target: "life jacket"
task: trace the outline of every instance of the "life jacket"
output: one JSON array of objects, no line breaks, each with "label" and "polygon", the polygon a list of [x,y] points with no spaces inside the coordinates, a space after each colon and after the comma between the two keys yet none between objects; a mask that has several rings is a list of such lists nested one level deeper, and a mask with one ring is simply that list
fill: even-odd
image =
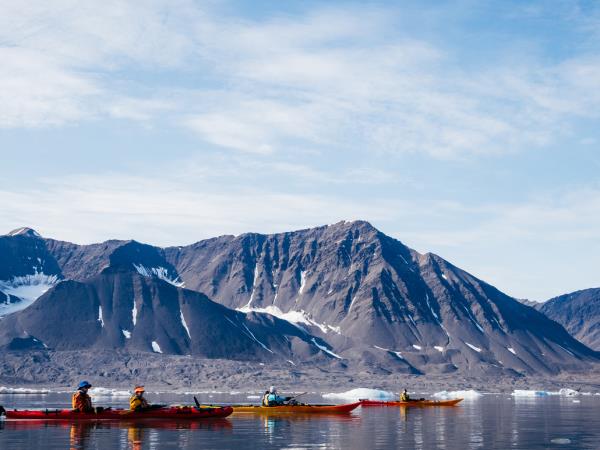
[{"label": "life jacket", "polygon": [[92,402],[91,398],[88,394],[81,391],[82,390],[77,390],[72,396],[72,409],[82,412],[89,412],[93,411]]},{"label": "life jacket", "polygon": [[276,406],[281,405],[284,403],[285,399],[281,397],[276,394],[268,394],[267,399],[267,406]]},{"label": "life jacket", "polygon": [[403,392],[400,397],[400,401],[401,401],[405,402],[410,400],[410,398],[408,394],[404,392]]},{"label": "life jacket", "polygon": [[269,395],[269,391],[265,391],[265,392],[263,395],[262,400],[261,402],[262,406],[269,406],[269,401],[268,399]]},{"label": "life jacket", "polygon": [[130,409],[133,411],[149,407],[149,405],[146,399],[142,397],[140,397],[134,394],[130,398]]}]

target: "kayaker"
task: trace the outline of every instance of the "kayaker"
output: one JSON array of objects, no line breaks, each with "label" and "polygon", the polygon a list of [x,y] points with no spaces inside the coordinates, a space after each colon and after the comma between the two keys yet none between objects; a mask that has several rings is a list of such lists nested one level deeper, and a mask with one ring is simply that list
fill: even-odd
[{"label": "kayaker", "polygon": [[265,406],[279,406],[284,405],[286,401],[287,402],[293,398],[291,397],[282,397],[277,394],[277,389],[273,386],[271,386],[268,392],[269,392],[267,398],[267,405]]},{"label": "kayaker", "polygon": [[263,406],[269,406],[269,404],[268,397],[270,393],[268,389],[263,395],[262,397],[261,404]]},{"label": "kayaker", "polygon": [[150,408],[150,405],[144,397],[145,390],[144,386],[136,386],[133,394],[130,398],[130,409],[133,411],[139,411]]},{"label": "kayaker", "polygon": [[408,402],[411,401],[410,397],[407,391],[407,389],[404,389],[400,397],[400,401],[404,402]]},{"label": "kayaker", "polygon": [[77,391],[73,394],[72,399],[72,409],[79,412],[86,413],[94,413],[95,411],[92,405],[92,401],[88,391],[92,386],[88,381],[83,381],[79,383]]}]

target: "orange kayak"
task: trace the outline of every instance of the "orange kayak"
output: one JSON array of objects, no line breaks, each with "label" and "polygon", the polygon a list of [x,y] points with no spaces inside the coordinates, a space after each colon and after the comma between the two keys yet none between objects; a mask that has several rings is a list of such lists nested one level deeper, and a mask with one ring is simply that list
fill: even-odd
[{"label": "orange kayak", "polygon": [[361,405],[361,402],[338,405],[292,405],[272,406],[268,407],[256,405],[232,405],[233,411],[235,413],[275,414],[345,414],[349,413]]},{"label": "orange kayak", "polygon": [[366,407],[386,406],[415,407],[431,407],[454,406],[463,400],[461,397],[457,399],[443,400],[424,400],[402,401],[382,401],[370,400],[364,399],[360,400],[361,406]]}]

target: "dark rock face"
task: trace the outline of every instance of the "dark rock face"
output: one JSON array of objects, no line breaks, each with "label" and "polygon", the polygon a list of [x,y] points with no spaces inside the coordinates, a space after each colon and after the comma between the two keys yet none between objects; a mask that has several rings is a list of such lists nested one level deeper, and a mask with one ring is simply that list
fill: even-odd
[{"label": "dark rock face", "polygon": [[252,360],[267,360],[280,359],[299,360],[320,359],[325,361],[332,358],[311,341],[313,337],[299,328],[285,321],[261,314],[246,314],[231,310],[210,300],[203,294],[179,288],[157,278],[143,276],[135,271],[121,267],[111,267],[85,282],[63,281],[40,298],[31,307],[2,319],[0,334],[0,345],[7,349],[43,347],[61,351],[87,349],[120,349],[180,355],[195,355],[210,358],[222,358]]},{"label": "dark rock face", "polygon": [[[582,370],[599,359],[596,353],[570,336],[561,325],[433,254],[420,254],[375,229],[368,222],[356,221],[273,235],[250,234],[213,238],[183,247],[160,248],[131,241],[113,241],[83,246],[35,237],[58,265],[60,273],[70,281],[61,283],[26,310],[3,319],[0,343],[7,346],[15,339],[35,338],[52,348],[66,350],[83,347],[71,339],[71,334],[85,336],[88,347],[156,351],[178,355],[191,354],[214,358],[263,358],[274,357],[305,361],[318,357],[371,370],[409,374],[467,372],[473,375],[520,375],[526,373],[555,373],[561,370]],[[134,298],[137,310],[136,323],[132,324]],[[82,327],[69,325],[78,319],[86,322]],[[56,326],[43,329],[49,318]],[[190,333],[183,327],[182,312]]]},{"label": "dark rock face", "polygon": [[323,337],[344,356],[363,360],[371,359],[385,365],[391,357],[405,364],[405,370],[415,372],[446,372],[468,368],[474,372],[555,372],[558,367],[577,366],[584,360],[595,358],[593,352],[575,340],[562,328],[533,309],[522,304],[433,254],[422,255],[380,232],[365,222],[342,222],[335,225],[274,235],[245,234],[238,237],[226,236],[199,242],[190,246],[165,249],[165,257],[176,269],[187,287],[203,292],[213,299],[233,308],[252,309],[301,314],[316,325],[310,328],[313,333]]},{"label": "dark rock face", "polygon": [[547,301],[539,306],[539,310],[549,318],[561,324],[570,333],[580,341],[596,351],[600,351],[600,288],[593,288],[575,292],[557,297]]}]

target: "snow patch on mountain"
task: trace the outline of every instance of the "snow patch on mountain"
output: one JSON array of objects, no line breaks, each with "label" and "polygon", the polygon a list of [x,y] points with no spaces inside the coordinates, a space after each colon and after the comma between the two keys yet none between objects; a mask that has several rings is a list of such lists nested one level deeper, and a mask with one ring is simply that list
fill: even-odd
[{"label": "snow patch on mountain", "polygon": [[252,308],[247,305],[236,310],[245,313],[254,312],[270,314],[280,319],[285,320],[301,328],[305,331],[307,331],[299,325],[301,325],[318,327],[323,333],[333,332],[339,334],[341,333],[340,327],[333,326],[328,324],[322,324],[314,321],[308,313],[303,310],[297,311],[292,310],[284,313],[278,306],[270,305],[264,308]]},{"label": "snow patch on mountain", "polygon": [[[18,276],[8,280],[0,280],[0,292],[5,293],[6,300],[0,304],[0,317],[25,309],[46,292],[60,281],[58,275],[48,275],[40,272],[34,267],[35,273],[22,276]],[[20,298],[22,301],[11,303],[9,302],[9,295]]]},{"label": "snow patch on mountain", "polygon": [[104,324],[103,315],[102,307],[100,304],[98,314],[98,320],[100,323],[102,328],[104,328]]},{"label": "snow patch on mountain", "polygon": [[184,316],[183,311],[180,311],[180,317],[182,325],[186,331],[188,338],[192,339],[191,338],[190,330],[189,329]]},{"label": "snow patch on mountain", "polygon": [[167,268],[161,266],[157,267],[147,267],[141,264],[140,265],[134,264],[133,265],[137,272],[143,276],[148,277],[155,277],[167,282],[176,287],[180,287],[181,288],[185,287],[185,284],[177,275],[174,279],[169,272]]},{"label": "snow patch on mountain", "polygon": [[152,341],[151,345],[154,352],[162,354],[163,353],[159,345],[156,341]]},{"label": "snow patch on mountain", "polygon": [[337,359],[342,359],[342,357],[336,354],[330,350],[326,347],[318,343],[315,338],[312,338],[311,340],[316,347],[317,347],[324,352]]},{"label": "snow patch on mountain", "polygon": [[465,342],[466,345],[472,349],[479,353],[483,350],[482,349],[475,346],[467,342]]},{"label": "snow patch on mountain", "polygon": [[384,351],[385,351],[394,355],[400,359],[404,359],[400,351],[396,351],[385,348],[380,347],[375,345],[374,348]]}]

